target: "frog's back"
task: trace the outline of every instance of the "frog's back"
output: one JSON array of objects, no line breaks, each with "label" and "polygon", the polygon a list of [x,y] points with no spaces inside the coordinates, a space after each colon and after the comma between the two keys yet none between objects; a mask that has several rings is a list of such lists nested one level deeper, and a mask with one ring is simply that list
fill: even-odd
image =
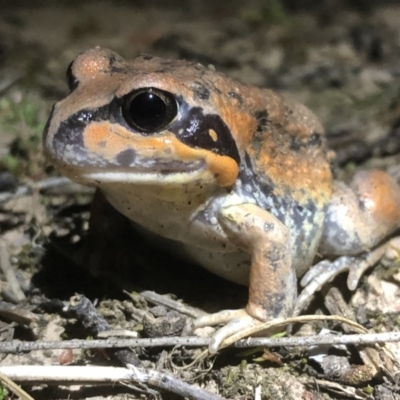
[{"label": "frog's back", "polygon": [[332,177],[330,161],[333,153],[328,150],[324,130],[314,114],[300,103],[269,90],[261,89],[256,97],[253,92],[252,114],[258,123],[246,147],[238,179],[237,190],[246,196],[254,198],[257,204],[264,209],[268,210],[287,226],[292,236],[295,266],[300,276],[309,267],[317,251],[323,226],[326,207],[332,192]]}]

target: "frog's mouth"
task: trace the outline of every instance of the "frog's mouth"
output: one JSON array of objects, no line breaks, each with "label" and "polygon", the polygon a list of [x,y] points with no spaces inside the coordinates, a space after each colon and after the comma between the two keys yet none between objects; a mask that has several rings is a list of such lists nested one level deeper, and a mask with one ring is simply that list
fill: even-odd
[{"label": "frog's mouth", "polygon": [[69,171],[64,171],[71,179],[83,184],[99,186],[103,184],[115,183],[138,184],[183,184],[197,181],[210,180],[211,175],[204,160],[199,160],[189,163],[176,162],[160,163],[147,166],[115,167],[117,166],[99,167],[92,167],[81,169],[74,168]]}]

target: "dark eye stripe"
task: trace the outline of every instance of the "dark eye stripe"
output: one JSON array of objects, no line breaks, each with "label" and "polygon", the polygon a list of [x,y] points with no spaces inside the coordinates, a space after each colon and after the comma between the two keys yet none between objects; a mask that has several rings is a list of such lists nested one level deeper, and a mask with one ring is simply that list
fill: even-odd
[{"label": "dark eye stripe", "polygon": [[208,150],[214,153],[230,157],[240,164],[240,157],[236,143],[228,127],[218,114],[204,114],[202,108],[198,107],[190,107],[182,101],[180,103],[181,117],[170,126],[169,131],[173,132],[179,141],[192,147],[196,147]]},{"label": "dark eye stripe", "polygon": [[[199,148],[208,150],[216,154],[230,157],[240,164],[240,155],[234,139],[228,127],[218,114],[204,114],[203,109],[199,107],[191,107],[181,99],[177,98],[177,102],[179,105],[179,117],[166,129],[174,134],[179,141],[193,148]],[[108,121],[122,125],[134,135],[148,135],[148,133],[142,133],[135,130],[128,124],[122,114],[123,98],[116,98],[108,104],[96,109],[84,109],[72,115],[65,121],[61,125],[59,130],[55,135],[54,140],[66,145],[66,142],[78,148],[82,147],[82,136],[86,127],[93,122]]]}]

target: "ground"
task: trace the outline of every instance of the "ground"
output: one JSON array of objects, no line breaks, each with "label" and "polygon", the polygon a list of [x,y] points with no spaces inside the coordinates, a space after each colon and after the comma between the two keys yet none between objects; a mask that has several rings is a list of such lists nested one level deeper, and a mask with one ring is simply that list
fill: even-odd
[{"label": "ground", "polygon": [[[183,300],[185,304],[209,311],[239,307],[246,301],[246,290],[154,252],[134,236],[133,268],[127,274],[122,261],[110,275],[93,277],[80,255],[88,222],[91,191],[72,185],[48,184],[47,178],[59,175],[46,161],[41,150],[41,135],[52,104],[66,94],[65,70],[76,54],[89,47],[99,45],[114,49],[128,59],[143,53],[199,61],[245,82],[288,92],[313,110],[326,128],[330,147],[337,151],[335,173],[345,179],[357,169],[371,167],[388,168],[400,162],[400,1],[317,1],[313,0],[223,1],[155,1],[28,1],[0,2],[0,257],[1,271],[0,334],[3,340],[57,340],[84,339],[94,334],[83,322],[79,314],[67,313],[64,307],[76,293],[87,296],[112,328],[123,328],[149,335],[154,324],[147,311],[153,306],[140,292],[148,289]],[[399,399],[400,393],[393,378],[400,355],[398,346],[388,345],[391,355],[373,363],[361,347],[330,348],[331,362],[348,373],[339,374],[318,360],[305,347],[262,349],[253,351],[225,350],[213,361],[182,370],[175,366],[189,365],[197,353],[189,349],[154,348],[134,350],[134,359],[143,367],[164,372],[227,398],[252,400],[258,392],[263,399]],[[346,292],[343,278],[339,278],[312,303],[307,313],[332,313],[329,303],[341,304],[361,324],[378,332],[398,330],[400,307],[398,297],[400,278],[397,265],[379,266],[366,276],[355,293]],[[1,354],[1,365],[121,365],[121,357],[104,351],[74,351],[48,350],[14,355]],[[134,389],[123,387],[50,386],[23,386],[35,399],[94,398],[134,399],[149,397]],[[293,333],[316,334],[323,328],[343,332],[341,324],[320,322],[296,328]],[[23,294],[16,292],[4,271],[5,260],[9,260]],[[172,399],[180,397],[163,390],[159,398]],[[163,310],[153,310],[154,315],[163,315]],[[347,369],[339,363],[349,362]]]}]

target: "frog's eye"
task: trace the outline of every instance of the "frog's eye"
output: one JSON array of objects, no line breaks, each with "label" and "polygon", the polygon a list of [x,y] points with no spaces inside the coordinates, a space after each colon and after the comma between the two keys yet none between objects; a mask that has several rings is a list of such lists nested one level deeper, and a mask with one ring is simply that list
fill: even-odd
[{"label": "frog's eye", "polygon": [[178,111],[178,106],[175,98],[171,93],[155,88],[142,88],[134,91],[124,97],[122,108],[123,115],[127,123],[134,129],[143,133],[155,133],[167,127],[176,118]]},{"label": "frog's eye", "polygon": [[69,89],[72,92],[77,87],[79,82],[78,80],[72,72],[73,60],[69,65],[66,72],[66,78]]}]

